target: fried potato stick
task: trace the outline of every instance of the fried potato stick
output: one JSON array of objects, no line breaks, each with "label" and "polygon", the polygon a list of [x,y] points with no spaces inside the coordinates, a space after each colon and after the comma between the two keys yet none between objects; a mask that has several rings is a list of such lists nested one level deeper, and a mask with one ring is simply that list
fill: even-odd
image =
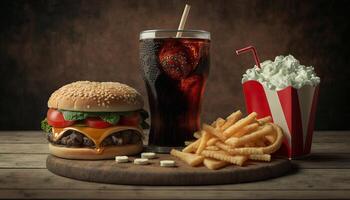
[{"label": "fried potato stick", "polygon": [[254,123],[250,124],[244,127],[240,130],[233,134],[234,137],[242,137],[242,136],[247,134],[258,129],[259,125],[258,123]]},{"label": "fried potato stick", "polygon": [[196,151],[196,154],[199,154],[206,148],[207,142],[211,137],[211,136],[207,131],[203,130],[202,131],[201,130],[202,134],[201,140],[198,147]]},{"label": "fried potato stick", "polygon": [[274,143],[275,139],[276,141],[276,135],[274,134],[270,134],[272,135],[267,135],[266,134],[265,139],[271,143],[271,144]]},{"label": "fried potato stick", "polygon": [[253,142],[248,142],[243,145],[240,146],[247,147],[255,147],[255,143]]},{"label": "fried potato stick", "polygon": [[215,145],[221,149],[227,152],[228,154],[233,155],[243,155],[260,154],[264,154],[262,147],[246,147],[236,148],[232,148],[228,145],[225,144],[221,142],[217,142]]},{"label": "fried potato stick", "polygon": [[211,125],[211,126],[216,127],[217,121],[218,120],[216,120],[212,122]]},{"label": "fried potato stick", "polygon": [[235,112],[230,115],[225,119],[227,119],[225,123],[221,126],[221,130],[225,130],[229,127],[233,125],[235,123],[240,119],[241,119],[242,115],[242,112],[239,110]]},{"label": "fried potato stick", "polygon": [[216,121],[216,126],[213,127],[218,128],[220,129],[223,125],[224,123],[225,125],[226,120],[222,118],[218,118]]},{"label": "fried potato stick", "polygon": [[208,146],[204,149],[209,150],[217,151],[221,149],[220,148],[216,146]]},{"label": "fried potato stick", "polygon": [[281,146],[282,145],[283,137],[284,137],[282,129],[278,126],[274,124],[270,123],[270,125],[274,128],[276,136],[276,140],[270,145],[266,147],[262,147],[264,154],[271,154],[278,150]]},{"label": "fried potato stick", "polygon": [[255,119],[257,115],[257,113],[255,112],[253,112],[246,117],[241,119],[225,130],[224,130],[223,134],[226,138],[230,137],[236,132],[245,126],[252,123]]},{"label": "fried potato stick", "polygon": [[202,151],[201,155],[203,155],[203,156],[219,160],[227,162],[241,166],[245,163],[244,162],[249,158],[247,156],[239,155],[233,156],[229,155],[222,151],[213,151],[205,150],[203,151]]},{"label": "fried potato stick", "polygon": [[183,152],[173,149],[172,149],[170,153],[172,155],[180,159],[188,164],[193,167],[202,164],[204,157],[199,155],[188,153]]},{"label": "fried potato stick", "polygon": [[220,140],[219,139],[215,137],[213,137],[209,139],[207,143],[207,146],[210,146],[215,145],[216,142]]},{"label": "fried potato stick", "polygon": [[239,138],[232,137],[227,140],[226,139],[226,144],[227,144],[234,148],[237,147],[238,147],[249,142],[251,142],[257,140],[257,139],[265,136],[266,135],[271,134],[274,130],[274,128],[269,124],[265,124],[263,128],[253,132],[251,134],[245,135]]},{"label": "fried potato stick", "polygon": [[270,162],[271,160],[271,155],[269,154],[262,154],[256,155],[252,154],[254,155],[249,155],[249,159],[252,160],[263,161]]},{"label": "fried potato stick", "polygon": [[262,118],[261,118],[257,120],[259,123],[259,124],[264,125],[266,123],[268,123],[272,121],[272,117],[271,116],[267,116]]},{"label": "fried potato stick", "polygon": [[226,138],[225,138],[223,134],[220,130],[216,129],[209,125],[204,123],[202,127],[202,129],[209,133],[210,134],[217,137],[218,138],[223,141],[225,141]]},{"label": "fried potato stick", "polygon": [[225,123],[225,119],[224,119],[220,117],[218,118],[210,124],[212,125],[210,126],[217,128],[215,127],[220,127]]},{"label": "fried potato stick", "polygon": [[182,152],[191,153],[191,152],[195,152],[197,149],[200,143],[201,139],[200,137],[199,139],[198,139],[187,146],[182,150]]},{"label": "fried potato stick", "polygon": [[265,139],[260,139],[259,141],[259,139],[255,141],[255,145],[253,146],[260,147],[265,147],[266,146],[264,142]]},{"label": "fried potato stick", "polygon": [[231,163],[219,160],[209,158],[205,158],[203,162],[203,163],[208,169],[215,170],[220,169],[230,164]]}]

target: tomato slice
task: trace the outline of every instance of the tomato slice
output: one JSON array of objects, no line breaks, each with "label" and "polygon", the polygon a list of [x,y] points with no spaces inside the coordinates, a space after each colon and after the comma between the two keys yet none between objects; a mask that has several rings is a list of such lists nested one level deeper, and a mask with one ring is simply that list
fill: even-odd
[{"label": "tomato slice", "polygon": [[132,113],[134,114],[122,116],[119,122],[120,125],[131,126],[138,126],[141,122],[141,117],[139,113]]},{"label": "tomato slice", "polygon": [[72,125],[76,122],[75,121],[71,121],[65,120],[62,113],[55,109],[50,108],[47,113],[47,117],[48,123],[49,125],[54,127],[61,128],[67,127]]},{"label": "tomato slice", "polygon": [[109,123],[102,120],[101,118],[97,117],[90,117],[85,120],[85,122],[89,127],[101,129],[106,128],[111,126],[113,125]]}]

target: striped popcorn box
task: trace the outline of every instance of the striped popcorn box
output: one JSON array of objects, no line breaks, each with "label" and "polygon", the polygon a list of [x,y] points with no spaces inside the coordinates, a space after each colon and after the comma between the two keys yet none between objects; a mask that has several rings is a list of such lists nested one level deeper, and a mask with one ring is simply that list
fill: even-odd
[{"label": "striped popcorn box", "polygon": [[301,157],[309,154],[311,149],[317,103],[319,91],[319,86],[305,85],[299,89],[296,89],[290,86],[278,91],[268,89],[259,82],[254,80],[250,80],[243,83],[243,90],[246,104],[247,112],[258,112],[258,119],[267,116],[272,116],[273,122],[279,125],[283,130],[285,137],[282,147],[276,154],[286,156],[291,159]]}]

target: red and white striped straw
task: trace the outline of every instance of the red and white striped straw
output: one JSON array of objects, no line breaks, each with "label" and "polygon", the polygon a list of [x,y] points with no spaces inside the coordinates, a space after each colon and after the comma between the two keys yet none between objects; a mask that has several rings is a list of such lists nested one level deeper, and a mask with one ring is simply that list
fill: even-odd
[{"label": "red and white striped straw", "polygon": [[256,64],[259,68],[261,68],[260,63],[259,56],[258,58],[257,52],[254,46],[250,46],[240,49],[236,50],[236,54],[238,55],[242,53],[249,52],[247,51],[251,51],[253,52],[253,56]]}]

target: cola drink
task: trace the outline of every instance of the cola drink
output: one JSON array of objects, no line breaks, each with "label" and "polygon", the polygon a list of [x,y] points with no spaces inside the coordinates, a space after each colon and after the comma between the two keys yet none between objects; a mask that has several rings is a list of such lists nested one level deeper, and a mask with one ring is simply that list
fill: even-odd
[{"label": "cola drink", "polygon": [[165,38],[144,38],[140,39],[140,60],[148,95],[151,117],[151,125],[149,137],[149,146],[155,147],[156,152],[168,151],[167,147],[178,147],[183,146],[185,141],[193,139],[193,133],[200,128],[200,119],[201,103],[209,70],[209,48],[210,42],[209,37],[203,38],[190,37],[182,38],[167,37]]}]

